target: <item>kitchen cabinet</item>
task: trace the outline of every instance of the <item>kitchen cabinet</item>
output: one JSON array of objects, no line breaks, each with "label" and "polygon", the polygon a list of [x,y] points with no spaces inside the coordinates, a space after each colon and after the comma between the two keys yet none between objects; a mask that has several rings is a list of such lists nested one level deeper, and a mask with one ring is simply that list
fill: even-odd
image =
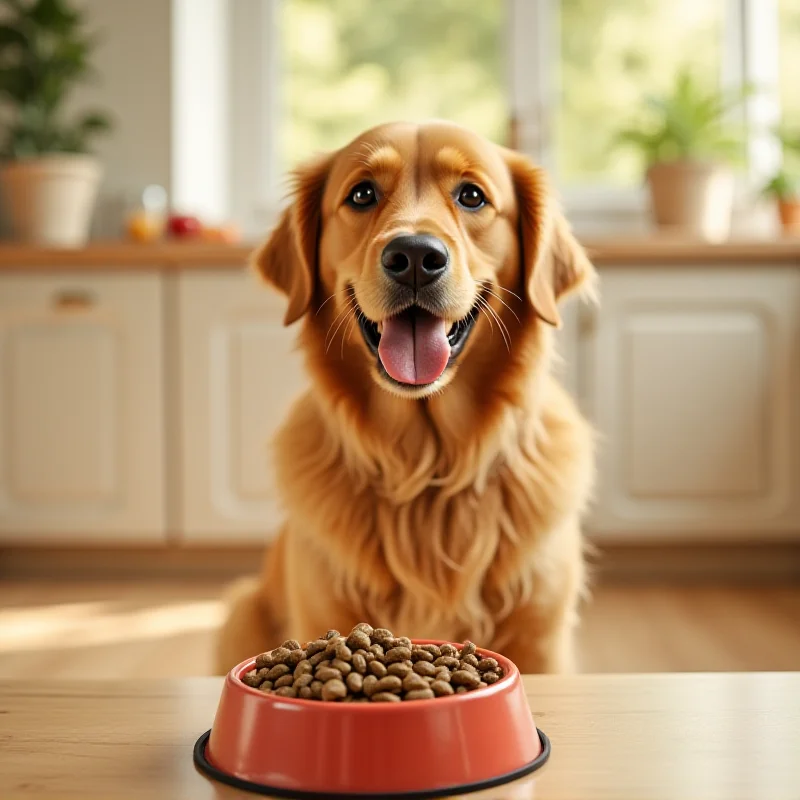
[{"label": "kitchen cabinet", "polygon": [[270,442],[277,425],[283,420],[293,399],[302,391],[306,384],[300,357],[293,347],[299,327],[283,327],[284,301],[260,284],[249,272],[214,271],[182,273],[179,279],[178,299],[180,378],[180,403],[182,506],[181,528],[187,542],[265,541],[273,535],[281,517],[274,491]]},{"label": "kitchen cabinet", "polygon": [[44,540],[72,544],[80,541],[161,540],[164,536],[164,476],[162,296],[158,274],[83,274],[77,271],[59,275],[17,274],[0,276],[0,527],[2,539],[18,541]]},{"label": "kitchen cabinet", "polygon": [[800,522],[800,272],[782,267],[695,267],[604,268],[602,272],[602,305],[582,332],[580,370],[588,384],[586,409],[599,431],[598,489],[587,527],[600,538],[629,539],[735,537],[763,538],[797,534]]}]

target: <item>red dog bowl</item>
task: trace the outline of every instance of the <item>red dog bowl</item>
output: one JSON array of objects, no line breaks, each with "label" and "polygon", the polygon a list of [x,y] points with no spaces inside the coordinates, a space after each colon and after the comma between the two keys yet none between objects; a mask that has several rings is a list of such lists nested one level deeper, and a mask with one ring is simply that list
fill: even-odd
[{"label": "red dog bowl", "polygon": [[[434,797],[482,790],[520,778],[543,764],[549,756],[549,740],[534,724],[517,667],[502,655],[480,650],[481,657],[493,657],[503,666],[504,678],[489,687],[454,696],[402,703],[346,704],[277,697],[246,686],[240,678],[255,666],[253,658],[237,666],[227,675],[213,727],[197,741],[194,752],[195,763],[207,776],[238,788],[281,797]],[[415,644],[436,643],[425,640],[415,640]]]}]

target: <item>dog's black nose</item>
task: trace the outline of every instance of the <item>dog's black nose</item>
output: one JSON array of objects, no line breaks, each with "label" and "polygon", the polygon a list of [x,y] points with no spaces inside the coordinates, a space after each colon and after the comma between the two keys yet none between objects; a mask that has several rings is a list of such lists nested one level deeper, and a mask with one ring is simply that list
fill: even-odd
[{"label": "dog's black nose", "polygon": [[429,234],[412,234],[395,237],[384,249],[381,259],[385,272],[394,280],[411,288],[418,289],[437,280],[447,271],[449,263],[449,255],[446,245],[438,238]]}]

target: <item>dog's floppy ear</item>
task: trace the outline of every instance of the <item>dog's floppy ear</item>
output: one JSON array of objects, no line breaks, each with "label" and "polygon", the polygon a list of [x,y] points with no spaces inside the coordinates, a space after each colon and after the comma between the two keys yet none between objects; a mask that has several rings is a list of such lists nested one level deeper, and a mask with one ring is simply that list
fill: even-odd
[{"label": "dog's floppy ear", "polygon": [[512,175],[519,207],[519,231],[521,255],[528,297],[538,317],[554,327],[560,327],[561,321],[557,305],[561,298],[582,287],[591,289],[596,273],[585,252],[572,233],[566,220],[550,194],[544,173],[525,157],[516,152],[506,151],[506,160]]},{"label": "dog's floppy ear", "polygon": [[278,223],[266,241],[256,252],[252,263],[264,280],[288,297],[288,305],[284,320],[284,325],[290,325],[301,317],[307,311],[312,299],[316,282],[318,246],[321,226],[321,201],[332,157],[326,156],[294,170],[293,201],[283,212]]}]

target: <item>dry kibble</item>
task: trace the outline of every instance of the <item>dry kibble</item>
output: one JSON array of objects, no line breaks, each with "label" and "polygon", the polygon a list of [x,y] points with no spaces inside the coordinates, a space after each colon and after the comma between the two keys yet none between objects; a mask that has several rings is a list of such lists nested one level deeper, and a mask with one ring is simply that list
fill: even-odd
[{"label": "dry kibble", "polygon": [[325,651],[327,657],[331,659],[336,658],[336,651],[339,646],[345,643],[344,637],[337,637],[330,640],[329,641]]},{"label": "dry kibble", "polygon": [[293,684],[298,689],[310,686],[313,681],[314,681],[314,677],[310,674],[304,674],[298,677],[295,677]]},{"label": "dry kibble", "polygon": [[385,656],[385,663],[388,664],[404,661],[411,658],[411,651],[409,648],[400,646],[390,649]]},{"label": "dry kibble", "polygon": [[371,635],[371,640],[375,643],[382,644],[391,642],[394,638],[392,632],[384,628],[376,628]]},{"label": "dry kibble", "polygon": [[267,652],[261,654],[257,656],[256,660],[255,665],[257,669],[267,668],[268,669],[272,667],[274,663],[271,652]]},{"label": "dry kibble", "polygon": [[370,698],[372,702],[398,702],[402,700],[399,695],[387,692],[378,692],[374,694]]},{"label": "dry kibble", "polygon": [[432,663],[424,661],[419,661],[413,666],[413,671],[418,674],[425,677],[434,677],[437,673],[437,668]]},{"label": "dry kibble", "polygon": [[402,688],[402,681],[399,677],[392,675],[388,675],[378,680],[376,690],[379,692],[399,692]]},{"label": "dry kibble", "polygon": [[290,651],[290,652],[284,663],[293,668],[297,666],[300,662],[306,660],[306,652],[301,649]]},{"label": "dry kibble", "polygon": [[384,677],[387,673],[387,669],[386,665],[382,661],[375,660],[371,662],[368,668],[370,673],[380,678]]},{"label": "dry kibble", "polygon": [[389,664],[388,668],[388,674],[392,675],[396,675],[401,678],[403,678],[412,672],[412,668],[408,662],[397,662]]},{"label": "dry kibble", "polygon": [[342,661],[349,662],[352,660],[352,650],[343,642],[336,647],[335,652],[335,658]]},{"label": "dry kibble", "polygon": [[282,663],[278,663],[267,672],[266,678],[269,680],[274,681],[281,677],[290,673],[291,671],[289,667]]},{"label": "dry kibble", "polygon": [[417,648],[412,650],[412,660],[417,662],[421,661],[426,662],[434,662],[434,655],[428,651]]},{"label": "dry kibble", "polygon": [[363,687],[363,679],[362,675],[356,672],[351,672],[347,677],[345,682],[347,687],[352,693],[357,694],[361,692]]},{"label": "dry kibble", "polygon": [[458,686],[464,686],[470,689],[477,688],[481,680],[477,673],[467,670],[457,670],[452,673],[450,682]]},{"label": "dry kibble", "polygon": [[485,688],[501,679],[505,673],[496,659],[480,655],[476,646],[468,641],[460,647],[447,643],[440,646],[432,644],[414,645],[408,637],[394,635],[389,629],[372,627],[363,622],[344,635],[333,629],[304,646],[294,639],[288,639],[279,647],[258,656],[255,667],[242,676],[242,682],[265,693],[280,697],[333,702],[402,702],[444,697]]},{"label": "dry kibble", "polygon": [[272,651],[272,660],[273,664],[284,664],[289,655],[291,651],[284,647],[280,647]]},{"label": "dry kibble", "polygon": [[246,685],[253,688],[258,688],[263,681],[258,675],[258,670],[254,669],[242,676],[242,682]]},{"label": "dry kibble", "polygon": [[461,650],[461,657],[462,659],[468,656],[474,656],[477,651],[477,647],[474,643],[470,641],[466,641],[463,646]]},{"label": "dry kibble", "polygon": [[360,623],[353,627],[353,631],[360,631],[365,633],[369,636],[372,636],[374,630],[372,626],[367,623]]},{"label": "dry kibble", "polygon": [[309,663],[314,667],[317,667],[322,661],[326,660],[326,654],[324,649],[317,652],[308,659]]},{"label": "dry kibble", "polygon": [[299,662],[295,667],[294,671],[294,675],[297,677],[307,674],[313,674],[314,669],[309,660],[305,659]]},{"label": "dry kibble", "polygon": [[351,664],[336,657],[331,663],[331,667],[338,670],[344,677],[349,674],[352,669]]},{"label": "dry kibble", "polygon": [[316,678],[324,683],[335,679],[342,680],[342,672],[332,667],[321,667],[316,670],[315,675]]},{"label": "dry kibble", "polygon": [[408,692],[405,694],[403,699],[407,701],[434,699],[436,695],[431,689],[426,686],[425,688]]},{"label": "dry kibble", "polygon": [[346,685],[341,679],[333,679],[325,682],[322,688],[322,699],[327,701],[344,699],[348,694]]},{"label": "dry kibble", "polygon": [[319,639],[309,643],[306,647],[306,652],[309,658],[317,653],[326,649],[328,642],[324,639]]},{"label": "dry kibble", "polygon": [[427,681],[421,676],[412,672],[407,675],[403,680],[402,685],[403,690],[406,692],[425,689],[429,688]]},{"label": "dry kibble", "polygon": [[371,640],[369,634],[362,630],[354,629],[348,637],[346,641],[347,646],[352,650],[357,650],[359,649],[368,650],[371,644]]}]

